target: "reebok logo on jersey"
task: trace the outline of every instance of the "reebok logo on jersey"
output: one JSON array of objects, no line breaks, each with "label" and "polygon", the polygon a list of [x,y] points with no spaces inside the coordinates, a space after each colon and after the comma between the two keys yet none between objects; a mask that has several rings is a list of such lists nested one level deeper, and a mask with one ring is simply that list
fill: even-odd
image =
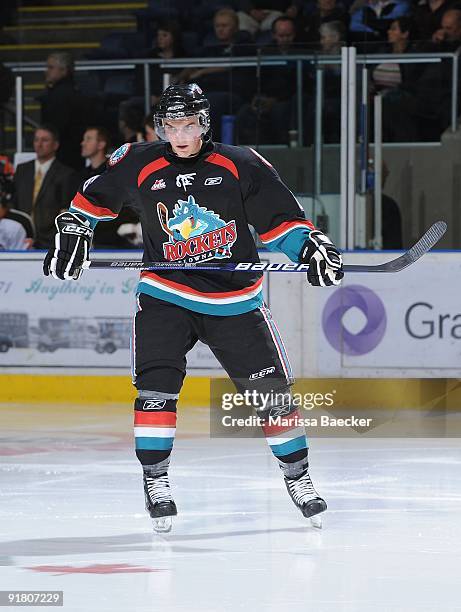
[{"label": "reebok logo on jersey", "polygon": [[222,183],[222,176],[218,176],[220,177],[210,177],[205,180],[204,184],[205,186],[214,185],[218,185]]},{"label": "reebok logo on jersey", "polygon": [[275,372],[275,367],[273,366],[271,367],[265,368],[261,370],[258,372],[254,373],[249,376],[249,380],[253,380],[265,377],[266,376]]},{"label": "reebok logo on jersey", "polygon": [[157,179],[151,187],[151,190],[157,190],[166,188],[166,184],[164,180],[165,179]]},{"label": "reebok logo on jersey", "polygon": [[164,408],[166,403],[166,400],[156,399],[152,399],[154,400],[149,400],[145,401],[143,405],[142,410],[146,411],[151,410],[160,410]]},{"label": "reebok logo on jersey", "polygon": [[194,172],[195,173],[181,174],[177,175],[176,180],[176,186],[179,187],[183,187],[186,192],[186,187],[193,184],[193,180],[195,179],[196,173]]}]

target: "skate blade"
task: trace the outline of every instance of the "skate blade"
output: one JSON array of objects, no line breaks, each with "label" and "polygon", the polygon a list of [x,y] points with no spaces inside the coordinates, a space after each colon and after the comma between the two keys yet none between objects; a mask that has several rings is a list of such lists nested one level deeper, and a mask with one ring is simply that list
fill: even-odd
[{"label": "skate blade", "polygon": [[154,532],[157,533],[169,533],[172,528],[172,518],[169,516],[165,516],[163,517],[153,518],[152,520]]},{"label": "skate blade", "polygon": [[313,527],[318,529],[322,529],[322,520],[321,516],[317,515],[310,517],[309,519]]}]

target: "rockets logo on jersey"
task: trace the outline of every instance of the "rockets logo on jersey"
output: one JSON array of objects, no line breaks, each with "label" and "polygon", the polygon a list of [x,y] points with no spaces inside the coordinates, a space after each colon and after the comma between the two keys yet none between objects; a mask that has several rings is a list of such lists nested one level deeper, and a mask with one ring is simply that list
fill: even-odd
[{"label": "rockets logo on jersey", "polygon": [[161,201],[157,205],[157,213],[162,228],[169,236],[168,242],[163,243],[164,258],[169,261],[184,261],[190,263],[203,260],[228,258],[232,256],[231,248],[237,238],[237,233],[235,220],[226,223],[218,214],[197,204],[194,197],[190,195],[187,200],[178,200],[173,212],[171,219],[167,208]]}]

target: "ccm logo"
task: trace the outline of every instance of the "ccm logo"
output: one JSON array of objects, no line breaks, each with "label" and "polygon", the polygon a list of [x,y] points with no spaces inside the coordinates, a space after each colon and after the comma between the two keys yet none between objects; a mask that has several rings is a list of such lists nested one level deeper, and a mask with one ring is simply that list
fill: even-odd
[{"label": "ccm logo", "polygon": [[274,366],[271,367],[267,368],[261,370],[261,371],[251,374],[249,378],[251,380],[262,378],[276,371]]},{"label": "ccm logo", "polygon": [[65,233],[78,235],[91,237],[93,234],[93,230],[90,229],[85,227],[78,226],[78,225],[71,224],[63,227],[62,232]]}]

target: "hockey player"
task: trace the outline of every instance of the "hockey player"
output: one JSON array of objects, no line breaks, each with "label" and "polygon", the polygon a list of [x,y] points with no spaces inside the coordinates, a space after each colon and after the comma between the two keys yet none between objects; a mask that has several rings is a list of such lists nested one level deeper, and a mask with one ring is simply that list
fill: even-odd
[{"label": "hockey player", "polygon": [[[142,225],[145,261],[199,262],[213,260],[258,261],[258,254],[249,227],[251,223],[268,249],[284,252],[291,260],[308,264],[308,281],[315,285],[338,285],[343,277],[341,255],[329,239],[307,220],[300,205],[273,168],[263,157],[251,149],[214,143],[211,138],[209,104],[199,86],[193,84],[167,87],[154,111],[154,127],[161,141],[153,143],[124,144],[109,158],[107,171],[85,182],[74,197],[69,210],[56,218],[57,231],[54,249],[50,249],[44,261],[44,273],[59,279],[78,279],[89,253],[96,222],[115,219],[124,202],[129,202],[138,212]],[[142,271],[138,288],[132,354],[133,381],[139,393],[134,406],[136,454],[142,465],[146,506],[157,531],[171,529],[171,517],[177,514],[168,479],[168,470],[175,432],[177,402],[186,370],[186,355],[199,339],[208,345],[239,389],[275,391],[278,397],[288,397],[293,377],[282,340],[262,296],[262,273],[171,270],[158,272]],[[308,470],[308,448],[304,429],[296,425],[296,409],[289,400],[270,406],[264,415],[283,414],[293,417],[286,428],[264,426],[264,432],[281,469],[290,496],[305,517],[312,517],[326,510],[326,503],[313,487]]]}]

